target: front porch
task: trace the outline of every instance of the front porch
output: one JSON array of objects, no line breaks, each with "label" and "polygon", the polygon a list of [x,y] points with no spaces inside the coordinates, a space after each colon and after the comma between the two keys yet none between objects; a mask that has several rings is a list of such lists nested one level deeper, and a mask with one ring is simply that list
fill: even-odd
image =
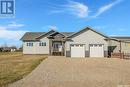
[{"label": "front porch", "polygon": [[48,39],[49,37],[49,55],[52,56],[64,56],[65,54],[65,39],[64,38],[66,37],[58,32],[56,32],[54,33],[50,35],[49,35]]},{"label": "front porch", "polygon": [[55,56],[64,56],[64,51],[65,53],[64,49],[65,51],[64,46],[65,48],[65,42],[63,41],[52,40],[52,43],[50,49],[50,55]]}]

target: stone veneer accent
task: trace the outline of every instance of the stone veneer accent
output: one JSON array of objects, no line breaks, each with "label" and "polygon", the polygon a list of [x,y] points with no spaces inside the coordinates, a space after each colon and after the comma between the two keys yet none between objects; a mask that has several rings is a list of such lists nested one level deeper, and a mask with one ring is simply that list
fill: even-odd
[{"label": "stone veneer accent", "polygon": [[104,51],[104,57],[108,57],[108,51]]},{"label": "stone veneer accent", "polygon": [[66,51],[66,57],[71,57],[71,52],[70,51]]},{"label": "stone veneer accent", "polygon": [[85,57],[89,57],[90,52],[89,51],[85,51]]}]

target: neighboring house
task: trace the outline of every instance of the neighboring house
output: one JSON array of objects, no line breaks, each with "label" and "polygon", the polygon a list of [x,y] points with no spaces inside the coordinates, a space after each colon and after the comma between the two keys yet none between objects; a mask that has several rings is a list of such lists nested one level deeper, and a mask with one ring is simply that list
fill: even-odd
[{"label": "neighboring house", "polygon": [[18,49],[15,47],[10,47],[10,51],[13,52],[14,52]]},{"label": "neighboring house", "polygon": [[21,39],[23,42],[23,54],[40,54],[57,55],[63,55],[67,57],[107,57],[108,55],[108,50],[110,50],[112,52],[117,52],[122,51],[120,52],[125,52],[125,51],[130,53],[130,49],[125,49],[128,48],[126,45],[130,46],[130,37],[109,37],[101,33],[100,33],[89,27],[88,27],[84,29],[79,31],[80,32],[58,32],[54,30],[52,30],[48,32],[29,32],[25,33],[25,34]]},{"label": "neighboring house", "polygon": [[0,47],[0,52],[14,52],[18,49],[16,47]]},{"label": "neighboring house", "polygon": [[0,46],[0,52],[2,52],[2,48]]}]

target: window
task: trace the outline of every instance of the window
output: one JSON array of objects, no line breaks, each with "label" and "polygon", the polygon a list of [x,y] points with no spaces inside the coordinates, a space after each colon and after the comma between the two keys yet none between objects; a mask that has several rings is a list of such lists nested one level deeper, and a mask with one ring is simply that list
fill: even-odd
[{"label": "window", "polygon": [[40,41],[39,46],[46,46],[46,42],[41,42]]},{"label": "window", "polygon": [[76,47],[78,47],[80,46],[76,44]]},{"label": "window", "polygon": [[93,47],[92,43],[91,45],[90,43],[90,47]]},{"label": "window", "polygon": [[98,45],[96,44],[93,46],[98,47]]},{"label": "window", "polygon": [[102,47],[102,45],[99,45],[99,47]]},{"label": "window", "polygon": [[79,46],[81,47],[85,46],[83,45],[83,44]]},{"label": "window", "polygon": [[75,46],[71,44],[71,47],[73,47]]},{"label": "window", "polygon": [[31,42],[27,43],[27,46],[33,46],[33,44],[34,43]]}]

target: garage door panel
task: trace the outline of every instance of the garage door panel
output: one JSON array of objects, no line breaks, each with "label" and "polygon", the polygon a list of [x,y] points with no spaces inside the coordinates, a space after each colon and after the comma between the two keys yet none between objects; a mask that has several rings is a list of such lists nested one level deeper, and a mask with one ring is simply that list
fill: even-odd
[{"label": "garage door panel", "polygon": [[85,57],[85,46],[83,45],[75,45],[71,46],[71,57]]},{"label": "garage door panel", "polygon": [[104,57],[104,52],[103,45],[90,45],[90,57]]}]

